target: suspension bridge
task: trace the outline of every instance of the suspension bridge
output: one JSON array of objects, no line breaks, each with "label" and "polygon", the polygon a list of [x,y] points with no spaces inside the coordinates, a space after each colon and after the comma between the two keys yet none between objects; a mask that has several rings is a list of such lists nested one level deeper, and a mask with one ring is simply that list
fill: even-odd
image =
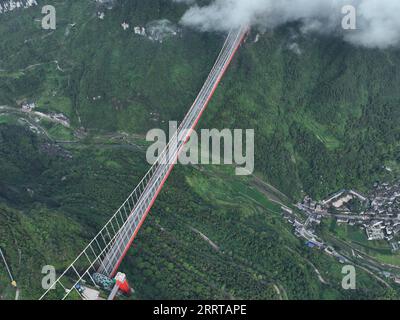
[{"label": "suspension bridge", "polygon": [[215,63],[200,92],[175,133],[163,151],[138,185],[112,217],[87,246],[61,275],[45,292],[40,299],[63,299],[71,298],[73,292],[75,292],[74,296],[78,295],[83,299],[89,299],[80,288],[82,283],[90,283],[98,289],[99,284],[94,275],[101,275],[105,278],[114,278],[120,265],[146,218],[158,195],[177,161],[179,155],[206,108],[232,60],[249,31],[249,27],[241,27],[230,31]]}]

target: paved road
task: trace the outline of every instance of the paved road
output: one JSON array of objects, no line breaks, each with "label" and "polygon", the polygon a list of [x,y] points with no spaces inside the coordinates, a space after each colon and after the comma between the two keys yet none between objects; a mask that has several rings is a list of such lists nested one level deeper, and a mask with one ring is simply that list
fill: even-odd
[{"label": "paved road", "polygon": [[377,216],[357,215],[351,215],[331,214],[322,214],[322,216],[327,217],[331,217],[343,219],[356,220],[363,221],[376,220],[391,221],[396,222],[400,222],[400,219],[396,217],[383,217]]}]

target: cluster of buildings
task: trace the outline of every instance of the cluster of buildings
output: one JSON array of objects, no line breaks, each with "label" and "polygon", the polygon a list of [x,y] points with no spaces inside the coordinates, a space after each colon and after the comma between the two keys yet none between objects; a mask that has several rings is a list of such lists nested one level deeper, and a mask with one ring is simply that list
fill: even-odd
[{"label": "cluster of buildings", "polygon": [[[61,113],[52,113],[46,114],[42,112],[36,111],[34,110],[37,106],[35,102],[25,101],[23,101],[20,105],[22,112],[29,113],[40,118],[41,119],[45,119],[52,122],[60,124],[66,128],[70,128],[70,122],[69,118],[65,115]],[[37,122],[39,121],[38,119]]]},{"label": "cluster of buildings", "polygon": [[347,263],[348,259],[337,252],[333,247],[328,245],[321,239],[316,235],[316,227],[321,223],[322,215],[315,213],[311,213],[305,205],[300,207],[307,211],[308,216],[304,223],[300,218],[294,213],[292,209],[284,206],[281,207],[283,214],[284,219],[294,227],[294,231],[295,235],[299,238],[304,239],[306,246],[310,248],[316,248],[325,252],[325,253],[334,257],[341,263]]},{"label": "cluster of buildings", "polygon": [[369,240],[386,240],[390,243],[394,252],[400,249],[400,242],[397,236],[400,235],[400,181],[392,183],[376,183],[373,189],[367,196],[353,190],[341,190],[324,200],[320,201],[316,201],[307,195],[302,202],[297,204],[297,208],[307,215],[309,220],[319,224],[324,217],[332,217],[336,219],[337,223],[342,224],[357,225],[364,229]]},{"label": "cluster of buildings", "polygon": [[146,31],[145,27],[140,26],[136,26],[135,28],[134,26],[134,32],[136,35],[145,36],[146,36]]},{"label": "cluster of buildings", "polygon": [[[335,218],[338,224],[346,224],[359,227],[365,231],[368,240],[375,240],[388,241],[391,246],[392,252],[400,251],[400,180],[392,183],[376,183],[371,191],[366,196],[354,190],[342,190],[321,201],[315,201],[311,197],[307,196],[295,206],[299,211],[283,206],[282,207],[282,213],[285,220],[293,226],[295,235],[304,240],[305,245],[310,248],[317,248],[325,253],[334,257],[341,263],[350,263],[349,259],[337,251],[317,235],[318,227],[324,218]],[[393,280],[400,284],[400,277],[395,276]],[[392,278],[393,274],[387,274]]]},{"label": "cluster of buildings", "polygon": [[36,108],[36,104],[33,102],[24,102],[23,104],[22,102],[21,109],[24,111],[29,112],[35,109]]},{"label": "cluster of buildings", "polygon": [[363,224],[366,230],[369,240],[382,240],[384,239],[390,242],[393,251],[398,251],[400,247],[400,242],[396,239],[400,234],[400,181],[391,184],[387,183],[381,183],[383,184],[376,183],[369,196],[370,204],[368,210],[363,214],[371,218],[370,223]]},{"label": "cluster of buildings", "polygon": [[388,217],[395,217],[397,218],[400,213],[400,180],[392,184],[386,183],[381,184],[377,183],[375,184],[370,196],[371,200],[371,207],[368,213],[369,214],[378,216],[382,215],[386,215]]},{"label": "cluster of buildings", "polygon": [[35,0],[7,0],[9,1],[0,2],[0,13],[4,13],[15,10],[15,9],[24,8],[28,8],[32,6],[36,6],[37,5],[37,1]]}]

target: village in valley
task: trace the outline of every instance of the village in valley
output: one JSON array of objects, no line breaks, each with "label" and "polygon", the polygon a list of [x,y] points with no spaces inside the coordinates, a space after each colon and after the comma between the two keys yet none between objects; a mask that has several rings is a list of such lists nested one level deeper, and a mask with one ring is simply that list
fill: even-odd
[{"label": "village in valley", "polygon": [[322,250],[326,253],[337,258],[342,263],[350,262],[348,258],[337,251],[330,245],[324,241],[318,233],[319,227],[325,219],[333,220],[339,226],[348,226],[361,229],[368,241],[380,241],[389,243],[392,253],[397,253],[400,249],[400,180],[397,181],[390,183],[375,183],[372,190],[365,195],[354,190],[342,190],[320,201],[313,200],[310,196],[306,196],[303,200],[295,205],[296,209],[293,210],[287,207],[282,207],[283,216],[294,228],[294,232],[296,236],[305,240],[306,245],[310,248],[318,248]]}]

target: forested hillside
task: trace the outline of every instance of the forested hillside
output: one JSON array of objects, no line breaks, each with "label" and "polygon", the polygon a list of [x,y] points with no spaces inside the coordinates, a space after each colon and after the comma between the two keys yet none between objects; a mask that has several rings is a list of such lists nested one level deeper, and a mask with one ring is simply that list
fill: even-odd
[{"label": "forested hillside", "polygon": [[[399,152],[399,67],[400,53],[396,49],[377,50],[354,47],[338,39],[301,35],[296,25],[290,25],[256,38],[257,29],[252,32],[210,106],[200,127],[256,128],[256,168],[267,180],[295,198],[301,190],[316,196],[323,196],[342,187],[366,188],[382,174],[382,165],[398,160]],[[180,120],[196,95],[214,60],[222,43],[223,35],[200,33],[187,29],[179,30],[177,35],[166,36],[162,43],[133,33],[134,26],[148,26],[161,18],[177,23],[186,6],[166,0],[154,0],[145,2],[139,1],[115,1],[113,10],[104,9],[93,1],[53,1],[58,11],[58,28],[55,32],[41,30],[39,24],[40,12],[38,8],[18,12],[18,20],[12,15],[2,15],[1,32],[6,37],[1,45],[1,67],[0,104],[15,106],[23,99],[37,101],[38,109],[60,111],[68,115],[76,127],[112,131],[121,130],[142,134],[151,128],[162,126],[170,119]],[[131,28],[124,31],[121,25],[125,21]],[[104,11],[105,16],[102,20],[96,13]]]},{"label": "forested hillside", "polygon": [[[233,168],[201,167],[192,168],[178,166],[160,196],[121,268],[126,273],[136,291],[134,299],[229,299],[233,298],[254,299],[339,299],[388,298],[396,296],[395,288],[386,287],[361,269],[357,269],[358,279],[357,291],[341,291],[341,265],[333,258],[306,249],[303,242],[292,234],[291,226],[282,220],[279,204],[273,203],[247,178],[240,179],[234,176]],[[38,298],[41,294],[42,266],[52,265],[61,273],[104,224],[144,173],[144,153],[139,146],[112,142],[57,145],[47,139],[39,138],[21,126],[2,124],[0,128],[0,243],[19,287],[21,299]],[[0,298],[13,299],[15,294],[9,283],[6,271],[0,264]],[[321,282],[314,268],[319,269],[326,284]]]},{"label": "forested hillside", "polygon": [[[38,0],[38,6],[0,14],[0,221],[0,242],[22,287],[22,298],[36,297],[40,294],[41,265],[54,264],[61,272],[125,198],[147,169],[141,137],[150,129],[166,126],[169,120],[181,120],[201,87],[223,43],[225,34],[203,33],[182,27],[177,23],[187,7],[169,0],[114,0],[101,5],[98,1]],[[384,166],[390,166],[394,175],[400,173],[400,109],[400,51],[396,49],[377,50],[355,47],[336,38],[302,34],[295,23],[264,33],[252,30],[223,80],[198,127],[203,128],[254,128],[256,136],[256,174],[288,196],[287,205],[305,193],[320,197],[346,187],[363,190],[370,187],[374,180],[387,178]],[[340,264],[332,258],[305,249],[302,241],[293,236],[291,228],[282,221],[279,205],[268,200],[250,178],[240,179],[233,176],[231,168],[177,166],[123,266],[137,291],[135,298],[269,298],[273,299],[368,298],[390,298],[398,294],[360,269],[357,291],[341,291]],[[47,114],[63,113],[72,124],[69,128],[44,121],[39,124],[21,119],[20,108],[27,103],[35,103],[35,111]],[[44,2],[57,8],[57,30],[41,30],[41,6]],[[4,270],[0,267],[0,295],[10,297],[10,289],[2,285],[8,281]],[[133,143],[113,138],[116,133],[135,138]],[[328,283],[322,283],[315,271],[316,266]],[[146,35],[135,34],[135,27],[145,28]],[[200,234],[206,235],[219,249],[209,245]],[[37,134],[33,127],[48,134]],[[130,25],[125,31],[122,23]]]}]

